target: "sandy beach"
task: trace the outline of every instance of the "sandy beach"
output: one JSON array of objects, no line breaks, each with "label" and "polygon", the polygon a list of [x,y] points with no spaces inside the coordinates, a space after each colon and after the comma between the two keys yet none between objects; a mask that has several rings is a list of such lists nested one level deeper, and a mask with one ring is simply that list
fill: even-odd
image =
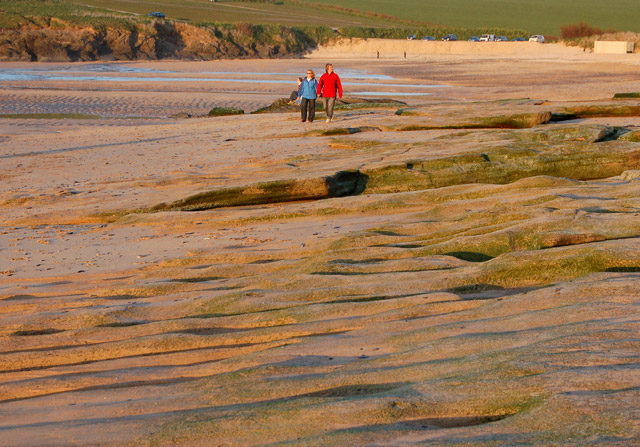
[{"label": "sandy beach", "polygon": [[[0,445],[8,446],[489,445],[637,445],[640,441],[638,311],[640,291],[640,161],[638,99],[612,100],[615,93],[639,91],[640,54],[604,55],[553,45],[513,47],[509,41],[474,50],[419,52],[415,43],[352,42],[318,50],[299,59],[190,62],[178,61],[58,64],[0,63],[0,115],[19,115],[0,118]],[[301,123],[298,113],[249,114],[288,95],[308,67],[320,75],[330,61],[344,83],[344,97],[391,98],[406,104],[337,110],[335,122]],[[355,172],[366,181],[358,193],[315,200],[268,201],[187,212],[171,205],[198,194],[226,191],[258,197],[279,181],[302,190],[335,179],[338,172]],[[541,125],[518,128],[478,125],[483,118],[545,115]],[[600,107],[610,113],[550,121],[579,107]],[[238,107],[247,115],[212,118],[201,117],[214,107]],[[518,169],[509,172],[511,164],[528,157]]]}]

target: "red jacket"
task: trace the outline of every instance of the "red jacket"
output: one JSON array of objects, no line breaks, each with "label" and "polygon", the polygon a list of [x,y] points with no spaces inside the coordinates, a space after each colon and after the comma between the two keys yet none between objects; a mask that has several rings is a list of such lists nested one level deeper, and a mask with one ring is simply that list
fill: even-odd
[{"label": "red jacket", "polygon": [[[319,81],[317,91],[318,96],[322,95],[322,97],[337,97],[342,98],[342,87],[339,76],[334,72],[330,74],[326,73],[322,75]],[[336,96],[336,88],[338,94]]]}]

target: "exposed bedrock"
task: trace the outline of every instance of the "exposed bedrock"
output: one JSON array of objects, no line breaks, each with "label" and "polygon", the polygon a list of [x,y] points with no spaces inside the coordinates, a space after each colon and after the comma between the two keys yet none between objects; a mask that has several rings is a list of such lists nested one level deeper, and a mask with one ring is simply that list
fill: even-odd
[{"label": "exposed bedrock", "polygon": [[488,149],[481,152],[427,160],[409,160],[403,163],[368,169],[344,171],[326,177],[278,180],[204,192],[173,203],[156,205],[151,211],[178,210],[201,210],[213,208],[306,200],[316,200],[350,195],[392,193],[431,189],[457,185],[482,183],[491,184],[506,184],[530,177],[545,176],[582,180],[602,179],[620,175],[625,171],[640,169],[640,148],[632,141],[621,140],[609,141],[624,133],[620,129],[603,126],[594,126],[580,129],[563,128],[540,131],[527,131],[514,136],[514,144]]},{"label": "exposed bedrock", "polygon": [[306,43],[286,29],[266,43],[239,29],[223,29],[198,27],[182,23],[175,23],[167,21],[133,25],[125,28],[91,27],[81,28],[70,26],[63,29],[41,28],[30,29],[0,30],[0,60],[9,61],[35,61],[52,62],[106,60],[149,60],[169,58],[203,60],[246,57],[259,58],[283,56],[298,53],[306,49]]},{"label": "exposed bedrock", "polygon": [[353,171],[340,171],[334,175],[320,178],[282,180],[253,184],[248,186],[223,189],[206,192],[192,196],[180,201],[169,204],[161,204],[151,209],[155,211],[173,210],[190,211],[195,211],[230,206],[252,205],[303,200],[314,200],[360,194],[365,183],[362,175],[358,170]]}]

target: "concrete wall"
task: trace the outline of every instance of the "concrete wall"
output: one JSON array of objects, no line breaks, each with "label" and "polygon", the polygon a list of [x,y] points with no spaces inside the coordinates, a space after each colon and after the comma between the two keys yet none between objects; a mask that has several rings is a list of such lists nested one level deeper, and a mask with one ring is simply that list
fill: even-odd
[{"label": "concrete wall", "polygon": [[615,54],[620,54],[633,53],[634,49],[634,42],[618,41],[596,41],[594,45],[594,53]]},{"label": "concrete wall", "polygon": [[342,39],[326,46],[322,46],[312,53],[311,57],[322,57],[328,52],[334,57],[354,57],[375,58],[379,55],[380,59],[391,59],[404,58],[405,51],[407,59],[423,57],[429,55],[519,55],[524,57],[529,56],[551,56],[555,54],[561,56],[571,53],[584,53],[580,47],[569,47],[559,44],[543,44],[535,42],[499,42],[431,41],[392,39]]}]

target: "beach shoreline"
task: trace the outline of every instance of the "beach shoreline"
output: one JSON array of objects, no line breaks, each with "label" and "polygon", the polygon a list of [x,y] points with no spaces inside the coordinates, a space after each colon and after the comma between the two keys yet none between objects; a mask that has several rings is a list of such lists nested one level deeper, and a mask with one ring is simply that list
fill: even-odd
[{"label": "beach shoreline", "polygon": [[[531,54],[400,54],[401,40],[374,59],[372,42],[320,49],[302,59],[67,63],[0,63],[0,72],[27,77],[0,81],[0,113],[21,116],[0,119],[0,292],[0,428],[5,446],[276,445],[410,445],[459,441],[477,447],[492,443],[544,445],[550,442],[633,445],[640,435],[638,406],[637,339],[639,226],[640,120],[637,99],[613,100],[614,93],[639,91],[637,77],[640,55],[596,55],[570,49]],[[296,75],[311,67],[319,76],[329,61],[343,78],[346,98],[363,93],[401,100],[407,104],[344,108],[327,124],[321,112],[314,123],[301,123],[298,112],[202,118],[212,107],[237,107],[251,112],[291,93]],[[216,194],[234,198],[241,206],[216,205]],[[567,121],[551,121],[553,114],[563,114]],[[349,189],[338,181],[356,179]],[[64,119],[53,114],[86,114]],[[179,208],[189,198],[194,208]]]}]

